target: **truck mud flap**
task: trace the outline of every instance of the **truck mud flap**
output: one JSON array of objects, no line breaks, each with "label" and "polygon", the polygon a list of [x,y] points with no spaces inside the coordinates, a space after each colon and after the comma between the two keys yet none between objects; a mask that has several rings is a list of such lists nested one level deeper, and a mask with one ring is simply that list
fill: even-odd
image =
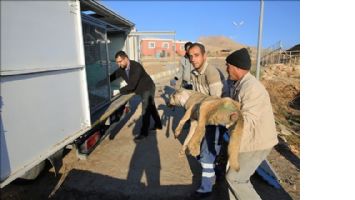
[{"label": "truck mud flap", "polygon": [[62,149],[58,151],[49,157],[48,158],[48,159],[50,163],[53,167],[54,168],[55,176],[57,177],[59,173],[59,171],[63,164],[63,153],[64,149]]}]

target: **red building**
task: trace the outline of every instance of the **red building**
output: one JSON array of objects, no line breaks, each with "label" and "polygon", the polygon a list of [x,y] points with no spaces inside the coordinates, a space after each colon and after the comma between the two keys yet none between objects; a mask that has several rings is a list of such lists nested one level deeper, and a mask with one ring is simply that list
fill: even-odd
[{"label": "red building", "polygon": [[185,54],[184,45],[187,41],[175,41],[175,44],[173,39],[168,39],[148,38],[142,38],[140,42],[140,50],[141,56],[151,56],[159,58],[164,57],[168,57],[173,56],[174,52],[175,53],[180,56],[182,56]]}]

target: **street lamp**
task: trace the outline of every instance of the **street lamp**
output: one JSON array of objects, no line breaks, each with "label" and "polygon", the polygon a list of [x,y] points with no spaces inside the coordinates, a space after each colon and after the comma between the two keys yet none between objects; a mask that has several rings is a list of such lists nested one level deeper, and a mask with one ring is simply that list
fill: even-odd
[{"label": "street lamp", "polygon": [[257,53],[257,57],[256,76],[257,79],[260,79],[260,59],[261,55],[262,39],[263,20],[264,5],[264,1],[262,0],[260,0],[260,9],[259,24],[258,41]]}]

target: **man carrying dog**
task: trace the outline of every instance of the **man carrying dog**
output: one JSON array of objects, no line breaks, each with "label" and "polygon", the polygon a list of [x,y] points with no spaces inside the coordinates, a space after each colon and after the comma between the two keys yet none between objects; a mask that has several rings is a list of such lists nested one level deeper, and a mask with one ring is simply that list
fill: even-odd
[{"label": "man carrying dog", "polygon": [[[192,89],[207,95],[221,97],[222,93],[223,84],[221,75],[215,67],[208,64],[207,59],[205,48],[202,44],[198,43],[193,43],[188,50],[190,61],[194,68],[191,72]],[[200,186],[193,195],[195,197],[201,198],[209,196],[211,194],[213,185],[215,181],[215,177],[214,162],[216,157],[219,153],[221,147],[219,143],[219,128],[216,126],[206,126],[206,132],[205,137],[202,141],[200,154],[199,158],[202,168],[202,177]]]},{"label": "man carrying dog", "polygon": [[239,157],[240,171],[229,169],[226,175],[226,178],[229,185],[229,193],[230,199],[247,200],[252,200],[261,199],[250,182],[250,177],[255,171],[260,164],[267,156],[271,150],[278,142],[273,113],[269,95],[264,86],[249,72],[251,65],[250,57],[247,49],[243,48],[232,53],[226,59],[227,71],[229,76],[228,79],[236,81],[231,91],[231,98],[241,103],[241,110],[244,120],[244,126],[240,149]]}]

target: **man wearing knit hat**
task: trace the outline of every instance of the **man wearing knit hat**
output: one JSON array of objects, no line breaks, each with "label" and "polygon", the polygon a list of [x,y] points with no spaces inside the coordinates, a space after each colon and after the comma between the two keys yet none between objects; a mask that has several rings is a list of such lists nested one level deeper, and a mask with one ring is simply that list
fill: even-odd
[{"label": "man wearing knit hat", "polygon": [[232,53],[226,59],[227,70],[230,80],[236,81],[231,90],[231,98],[241,103],[241,109],[244,119],[244,127],[239,156],[240,169],[239,172],[229,169],[226,175],[226,178],[229,185],[229,193],[230,199],[249,200],[261,199],[250,182],[250,177],[255,171],[260,164],[267,156],[271,150],[278,142],[274,118],[269,95],[264,86],[249,72],[251,65],[250,57],[247,49],[243,48]]}]

